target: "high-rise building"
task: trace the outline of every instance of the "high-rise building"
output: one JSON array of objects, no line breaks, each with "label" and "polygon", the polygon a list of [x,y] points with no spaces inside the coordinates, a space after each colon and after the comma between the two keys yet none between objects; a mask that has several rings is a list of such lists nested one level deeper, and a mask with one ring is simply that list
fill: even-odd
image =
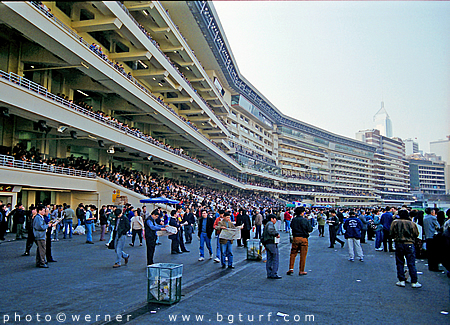
[{"label": "high-rise building", "polygon": [[446,178],[446,190],[447,194],[450,194],[450,135],[448,135],[446,139],[439,140],[430,142],[430,151],[441,157],[441,158],[446,164],[445,170]]},{"label": "high-rise building", "polygon": [[446,194],[445,165],[446,167],[445,161],[437,161],[437,159],[431,159],[419,154],[414,154],[409,156],[408,155],[409,168],[410,172],[411,192],[413,194],[421,201],[436,197],[437,196]]},{"label": "high-rise building", "polygon": [[381,135],[389,138],[394,136],[393,135],[393,131],[392,122],[384,106],[384,102],[382,100],[381,104],[381,108],[378,111],[374,116],[373,118],[374,126],[375,129],[379,130]]},{"label": "high-rise building", "polygon": [[419,146],[418,142],[414,141],[414,140],[410,138],[403,140],[403,141],[405,145],[405,152],[406,156],[413,155],[411,154],[419,153]]},{"label": "high-rise building", "polygon": [[398,204],[402,202],[407,203],[412,202],[412,198],[410,194],[409,173],[409,169],[408,162],[405,155],[405,146],[402,140],[398,138],[391,138],[381,135],[378,129],[359,131],[356,135],[357,139],[376,146],[377,149],[374,155],[374,181],[375,193],[380,195],[384,203]]}]

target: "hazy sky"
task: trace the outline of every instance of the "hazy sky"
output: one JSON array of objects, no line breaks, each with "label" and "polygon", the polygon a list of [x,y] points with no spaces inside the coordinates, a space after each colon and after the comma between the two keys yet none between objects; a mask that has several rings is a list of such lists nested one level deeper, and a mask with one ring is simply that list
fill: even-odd
[{"label": "hazy sky", "polygon": [[358,1],[343,2],[318,1],[213,1],[241,74],[248,80],[283,113],[308,123],[344,136],[355,138],[356,131],[373,127],[373,115],[380,109],[382,100],[393,124],[394,137],[418,139],[420,150],[429,151],[429,142],[450,135],[450,2],[412,2]]}]

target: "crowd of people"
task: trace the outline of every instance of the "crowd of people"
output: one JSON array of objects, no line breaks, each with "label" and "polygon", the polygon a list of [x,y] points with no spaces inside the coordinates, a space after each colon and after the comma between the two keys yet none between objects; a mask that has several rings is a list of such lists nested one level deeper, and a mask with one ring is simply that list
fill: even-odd
[{"label": "crowd of people", "polygon": [[[307,275],[305,268],[310,234],[317,224],[319,237],[324,237],[324,229],[327,224],[331,249],[338,241],[342,248],[347,244],[350,263],[357,258],[364,263],[364,245],[367,241],[375,241],[375,251],[395,252],[398,282],[397,286],[404,287],[409,278],[413,288],[420,288],[415,263],[416,258],[427,258],[429,271],[442,273],[441,264],[450,278],[450,208],[445,212],[435,208],[427,208],[423,211],[412,210],[405,206],[398,208],[393,207],[358,209],[308,209],[302,206],[292,209],[284,208],[274,199],[255,196],[236,197],[227,193],[205,189],[201,195],[172,195],[179,199],[179,203],[170,208],[170,213],[159,208],[149,212],[146,206],[137,208],[128,203],[124,207],[103,206],[99,209],[93,205],[79,204],[75,211],[68,205],[33,205],[27,210],[20,204],[13,209],[10,205],[0,205],[0,239],[4,240],[7,220],[11,219],[17,240],[28,236],[24,256],[28,256],[34,242],[37,246],[36,267],[47,268],[49,262],[56,262],[51,252],[51,243],[58,240],[58,233],[63,233],[63,238],[72,238],[73,229],[85,228],[86,244],[94,244],[92,234],[96,227],[100,227],[100,241],[105,241],[106,232],[111,232],[107,247],[116,249],[116,260],[113,267],[117,268],[128,263],[129,255],[124,252],[127,237],[133,237],[129,246],[134,246],[137,236],[141,247],[145,238],[147,250],[147,265],[153,264],[155,249],[160,243],[159,236],[168,234],[171,241],[169,253],[174,254],[190,253],[186,245],[192,243],[192,234],[196,232],[200,242],[198,262],[203,262],[207,257],[223,267],[234,268],[233,261],[234,238],[238,238],[236,247],[246,247],[252,233],[255,239],[259,239],[266,250],[266,269],[268,279],[282,279],[278,274],[279,262],[278,239],[282,231],[290,233],[292,245],[287,275],[293,275],[296,258],[299,253],[299,275]],[[224,231],[240,236],[229,237],[221,235]],[[342,234],[346,241],[339,239]],[[205,254],[205,244],[209,255]],[[404,270],[405,262],[409,270]]]},{"label": "crowd of people", "polygon": [[[154,99],[160,103],[175,115],[213,144],[220,149],[214,142],[203,135],[195,125],[191,121],[180,115],[159,96],[157,97],[144,86],[135,79],[130,72],[126,72],[123,64],[114,61],[109,59],[102,49],[101,46],[95,43],[89,44],[81,37],[78,39],[84,44],[93,52],[101,58],[107,63],[130,80]],[[158,44],[142,26],[136,22],[138,26],[150,40],[166,58],[168,61],[197,94],[197,92],[188,80],[174,64],[167,55],[162,52]],[[50,9],[44,5],[41,1],[33,1],[32,3],[34,4],[46,14],[50,13]],[[64,104],[66,104],[73,108],[80,107],[66,96],[58,97],[65,100]],[[214,114],[214,112],[203,97],[199,95],[199,97]],[[86,106],[92,108],[93,107],[85,104],[80,106],[87,110]],[[220,117],[216,117],[223,125],[224,124]],[[53,18],[53,15],[48,17]]]}]

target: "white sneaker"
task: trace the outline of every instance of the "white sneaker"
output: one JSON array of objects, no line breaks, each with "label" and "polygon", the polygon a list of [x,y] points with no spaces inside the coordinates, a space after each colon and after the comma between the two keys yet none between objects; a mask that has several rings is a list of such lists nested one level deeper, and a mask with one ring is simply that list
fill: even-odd
[{"label": "white sneaker", "polygon": [[383,251],[383,248],[377,248],[374,250],[379,251]]},{"label": "white sneaker", "polygon": [[216,257],[214,260],[214,262],[220,263],[220,259]]},{"label": "white sneaker", "polygon": [[405,281],[399,281],[395,284],[400,287],[405,287]]},{"label": "white sneaker", "polygon": [[421,288],[422,286],[422,284],[418,283],[417,281],[416,283],[412,283],[412,288]]},{"label": "white sneaker", "polygon": [[200,261],[204,261],[204,257],[201,257],[197,260]]}]

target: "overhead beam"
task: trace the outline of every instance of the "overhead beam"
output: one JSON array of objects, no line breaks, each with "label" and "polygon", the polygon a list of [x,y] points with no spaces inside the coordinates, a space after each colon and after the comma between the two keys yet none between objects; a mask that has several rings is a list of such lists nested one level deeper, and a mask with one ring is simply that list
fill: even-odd
[{"label": "overhead beam", "polygon": [[151,32],[152,31],[155,33],[168,33],[170,32],[170,28],[168,27],[160,27],[158,28],[151,28]]},{"label": "overhead beam", "polygon": [[193,98],[189,97],[178,97],[176,98],[168,98],[164,99],[164,102],[167,103],[191,103],[193,102]]},{"label": "overhead beam", "polygon": [[93,32],[100,31],[119,30],[123,25],[121,21],[117,18],[98,18],[100,19],[87,20],[72,22],[72,27],[78,32]]},{"label": "overhead beam", "polygon": [[109,54],[109,58],[113,60],[126,61],[148,60],[152,59],[152,55],[150,52],[146,51],[135,51],[133,52],[113,53]]},{"label": "overhead beam", "polygon": [[205,78],[192,78],[188,80],[192,83],[193,82],[201,82],[205,81]]},{"label": "overhead beam", "polygon": [[160,49],[164,52],[175,52],[180,51],[178,52],[184,51],[184,48],[181,46],[177,47],[165,47]]},{"label": "overhead beam", "polygon": [[144,78],[162,77],[163,78],[168,76],[169,74],[170,73],[166,70],[155,70],[145,69],[143,70],[136,70],[133,72],[133,76],[135,77]]},{"label": "overhead beam", "polygon": [[138,11],[147,9],[151,9],[150,10],[154,8],[154,4],[153,3],[149,1],[150,2],[141,3],[127,6],[127,9],[130,11]]}]

